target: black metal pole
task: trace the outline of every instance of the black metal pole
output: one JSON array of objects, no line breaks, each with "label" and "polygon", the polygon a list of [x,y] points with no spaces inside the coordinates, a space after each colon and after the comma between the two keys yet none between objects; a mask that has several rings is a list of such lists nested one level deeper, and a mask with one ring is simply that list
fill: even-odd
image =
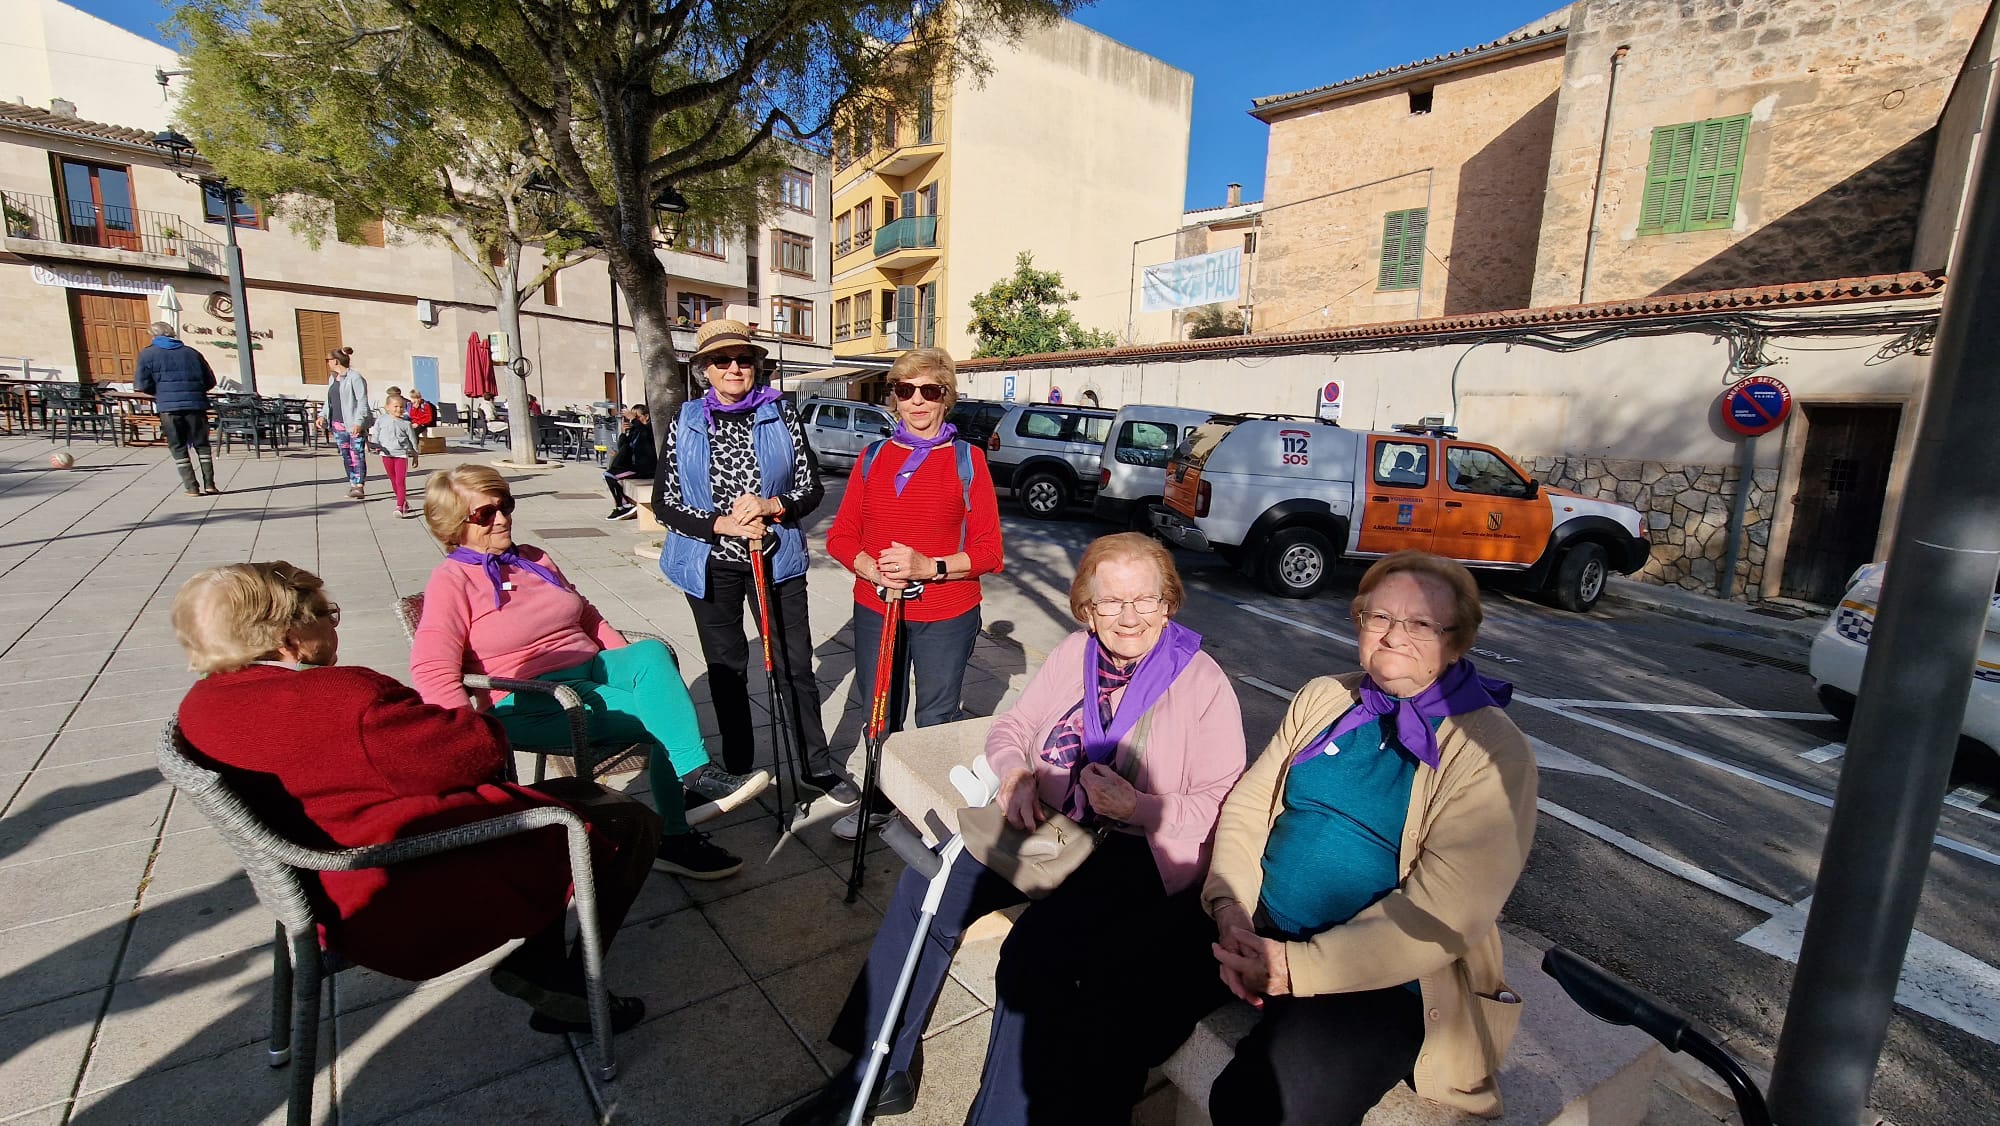
[{"label": "black metal pole", "polygon": [[237,213],[242,192],[225,181],[218,181],[225,207],[226,263],[239,359],[239,379],[244,393],[253,395],[257,393],[254,353],[255,340],[252,336],[247,304],[247,292],[241,251],[237,239]]},{"label": "black metal pole", "polygon": [[[1979,158],[1970,215],[1955,256],[1918,436],[1854,720],[1770,1089],[1775,1120],[1785,1126],[1848,1126],[1861,1120],[1880,1054],[1930,855],[2000,558],[2000,474],[1967,470],[1985,464],[2000,415],[2000,368],[1990,344],[2000,337],[2000,166],[1988,147]],[[1994,94],[1989,94],[1987,120],[1994,120]]]},{"label": "black metal pole", "polygon": [[607,277],[610,288],[610,305],[611,337],[614,365],[614,375],[617,385],[617,399],[620,406],[624,405],[626,401],[624,396],[620,330],[618,288],[615,276],[611,273],[607,262]]}]

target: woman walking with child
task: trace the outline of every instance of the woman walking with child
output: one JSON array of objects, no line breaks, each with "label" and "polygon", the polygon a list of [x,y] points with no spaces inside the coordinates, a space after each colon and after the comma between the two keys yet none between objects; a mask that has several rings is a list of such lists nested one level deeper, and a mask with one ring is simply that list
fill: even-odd
[{"label": "woman walking with child", "polygon": [[363,499],[366,473],[365,438],[373,415],[365,379],[351,367],[353,349],[345,347],[330,352],[327,357],[328,377],[325,411],[320,424],[322,430],[331,434],[339,450],[349,483],[348,496],[353,499]]}]

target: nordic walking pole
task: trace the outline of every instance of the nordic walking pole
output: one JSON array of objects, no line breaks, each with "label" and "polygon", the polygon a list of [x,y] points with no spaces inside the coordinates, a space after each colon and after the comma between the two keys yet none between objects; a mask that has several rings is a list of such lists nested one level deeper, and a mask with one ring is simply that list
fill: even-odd
[{"label": "nordic walking pole", "polygon": [[799,749],[793,740],[793,726],[787,722],[788,686],[784,692],[780,690],[774,657],[772,601],[767,564],[758,542],[750,541],[750,555],[768,693],[767,697],[772,717],[774,759],[782,832],[792,831],[792,803],[786,800],[785,774],[788,768],[793,772],[793,803],[800,797],[800,780],[803,776]]},{"label": "nordic walking pole", "polygon": [[890,700],[896,673],[894,661],[898,628],[901,620],[903,591],[884,589],[885,608],[882,634],[878,648],[869,719],[865,728],[864,773],[861,801],[857,808],[857,829],[845,903],[851,904],[857,900],[863,880],[869,810],[878,783],[882,741],[889,721]]}]

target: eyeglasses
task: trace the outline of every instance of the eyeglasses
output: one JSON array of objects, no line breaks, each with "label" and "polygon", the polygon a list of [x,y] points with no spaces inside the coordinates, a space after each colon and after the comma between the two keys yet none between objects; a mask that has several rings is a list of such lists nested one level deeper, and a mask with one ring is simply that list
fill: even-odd
[{"label": "eyeglasses", "polygon": [[515,509],[515,499],[509,495],[497,502],[479,506],[471,510],[465,518],[464,523],[484,527],[490,527],[499,515],[511,516]]},{"label": "eyeglasses", "polygon": [[1401,624],[1407,636],[1412,640],[1422,642],[1437,640],[1442,634],[1453,632],[1458,628],[1422,618],[1398,618],[1383,612],[1370,610],[1357,610],[1353,616],[1361,632],[1386,634],[1393,625]]},{"label": "eyeglasses", "polygon": [[900,381],[892,385],[897,400],[908,401],[920,393],[925,401],[933,403],[940,402],[945,394],[945,387],[940,384],[917,384],[906,381]]},{"label": "eyeglasses", "polygon": [[1121,616],[1125,607],[1131,607],[1133,611],[1142,617],[1157,613],[1166,607],[1166,600],[1160,596],[1144,596],[1136,599],[1125,600],[1105,598],[1095,600],[1090,604],[1094,613],[1099,617],[1108,619]]},{"label": "eyeglasses", "polygon": [[754,370],[758,366],[760,358],[754,354],[736,354],[732,355],[715,355],[710,357],[708,361],[709,365],[716,368],[724,368],[735,366]]},{"label": "eyeglasses", "polygon": [[328,602],[326,611],[319,616],[320,619],[329,621],[333,625],[337,627],[341,620],[341,609],[338,603]]}]

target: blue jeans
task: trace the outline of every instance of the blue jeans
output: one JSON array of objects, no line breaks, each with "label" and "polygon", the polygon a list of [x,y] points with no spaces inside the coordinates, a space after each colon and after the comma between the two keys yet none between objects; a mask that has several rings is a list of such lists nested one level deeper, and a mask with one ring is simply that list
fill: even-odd
[{"label": "blue jeans", "polygon": [[[902,622],[898,633],[896,670],[915,669],[915,726],[926,727],[955,721],[965,716],[961,706],[964,676],[982,622],[978,606],[956,617],[936,622]],[[882,613],[857,602],[854,617],[857,693],[866,708],[873,700],[875,667],[884,619]],[[886,732],[902,731],[909,706],[906,677],[898,675],[891,686]]]},{"label": "blue jeans", "polygon": [[336,426],[333,430],[333,435],[350,484],[357,486],[364,484],[366,476],[366,458],[364,437],[342,426]]}]

